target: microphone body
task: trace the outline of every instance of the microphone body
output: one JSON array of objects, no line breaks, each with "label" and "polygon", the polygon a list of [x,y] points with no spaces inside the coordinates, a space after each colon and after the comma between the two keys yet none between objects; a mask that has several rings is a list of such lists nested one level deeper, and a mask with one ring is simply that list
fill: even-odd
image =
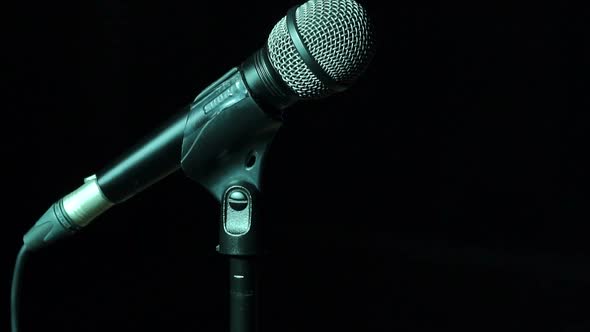
[{"label": "microphone body", "polygon": [[179,169],[180,154],[185,125],[189,108],[187,105],[159,128],[146,137],[123,155],[104,168],[96,174],[97,182],[103,193],[112,203],[121,203],[156,182]]},{"label": "microphone body", "polygon": [[114,205],[123,202],[156,182],[179,169],[180,165],[180,154],[188,107],[184,107],[179,113],[174,116],[164,125],[145,138],[139,143],[97,173],[84,179],[84,184],[74,191],[55,202],[23,237],[24,243],[28,250],[35,250],[57,240],[72,234],[84,227],[94,219]]},{"label": "microphone body", "polygon": [[29,231],[24,236],[24,242],[29,250],[34,250],[78,231],[115,204],[121,203],[179,169],[182,161],[191,168],[189,174],[197,174],[205,176],[215,165],[224,149],[232,149],[251,134],[267,127],[269,122],[276,127],[281,110],[298,100],[274,72],[269,61],[266,47],[252,54],[242,65],[231,70],[199,94],[192,103],[184,107],[163,125],[142,140],[132,148],[98,172],[84,180],[84,184],[76,190],[54,203]]},{"label": "microphone body", "polygon": [[[181,165],[181,152],[183,148],[183,138],[190,142],[205,124],[229,108],[234,107],[253,109],[258,108],[269,116],[276,119],[280,118],[280,111],[298,100],[295,94],[291,92],[274,70],[269,60],[267,47],[263,47],[252,55],[238,67],[231,70],[200,93],[191,104],[184,107],[163,125],[124,154],[96,174],[98,185],[109,201],[116,204],[124,201],[179,169]],[[239,123],[240,119],[227,119],[222,126],[228,127],[234,124],[240,127],[248,127],[246,123]],[[246,105],[240,102],[251,97],[255,104]],[[219,147],[209,143],[210,148],[221,149]],[[203,162],[209,157],[200,158]],[[183,157],[189,152],[185,151]],[[185,146],[184,150],[190,149]]]}]

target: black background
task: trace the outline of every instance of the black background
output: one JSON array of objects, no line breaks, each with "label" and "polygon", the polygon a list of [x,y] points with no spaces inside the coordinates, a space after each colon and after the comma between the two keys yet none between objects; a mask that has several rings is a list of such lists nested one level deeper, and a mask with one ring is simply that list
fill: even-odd
[{"label": "black background", "polygon": [[[541,328],[554,331],[588,331],[589,270],[587,145],[589,122],[587,87],[589,49],[584,25],[588,16],[563,2],[531,6],[479,1],[468,4],[444,1],[396,2],[363,1],[377,28],[377,54],[367,72],[351,89],[339,95],[293,106],[271,149],[263,179],[269,208],[269,255],[266,260],[263,300],[263,326],[265,331],[387,331],[496,330]],[[10,275],[24,233],[48,207],[169,117],[171,112],[190,102],[201,90],[260,47],[273,26],[296,1],[251,2],[223,1],[86,1],[79,3],[41,1],[4,5],[3,51],[7,96],[2,120],[3,218],[2,245],[2,302],[7,305]],[[76,236],[32,255],[24,272],[23,331],[55,330],[64,331],[224,331],[227,325],[226,264],[215,252],[219,206],[204,189],[178,172],[105,214]],[[1,330],[8,329],[8,319],[3,319]]]}]

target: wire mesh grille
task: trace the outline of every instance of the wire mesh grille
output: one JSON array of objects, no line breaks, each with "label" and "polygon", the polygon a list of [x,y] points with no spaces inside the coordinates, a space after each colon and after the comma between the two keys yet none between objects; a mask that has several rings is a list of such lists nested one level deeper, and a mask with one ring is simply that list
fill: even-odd
[{"label": "wire mesh grille", "polygon": [[[296,11],[296,20],[300,35],[310,53],[329,76],[342,85],[350,85],[365,69],[372,57],[374,50],[372,28],[366,12],[362,6],[352,0],[311,0],[298,7]],[[285,16],[275,26],[271,32],[268,41],[269,56],[272,64],[290,88],[300,97],[306,99],[324,97],[332,92],[322,83],[305,64],[299,55],[289,35]]]}]

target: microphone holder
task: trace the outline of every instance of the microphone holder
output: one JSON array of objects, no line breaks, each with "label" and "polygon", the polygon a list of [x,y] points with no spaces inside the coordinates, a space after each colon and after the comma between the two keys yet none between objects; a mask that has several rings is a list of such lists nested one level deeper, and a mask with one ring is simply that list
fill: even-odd
[{"label": "microphone holder", "polygon": [[219,244],[216,249],[221,254],[227,256],[229,263],[229,332],[256,332],[259,327],[258,298],[259,257],[262,252],[262,229],[264,221],[264,206],[261,195],[261,175],[264,158],[271,141],[282,123],[262,110],[250,94],[239,71],[235,67],[200,94],[191,105],[184,133],[181,167],[186,175],[203,186],[219,200],[220,206]]}]

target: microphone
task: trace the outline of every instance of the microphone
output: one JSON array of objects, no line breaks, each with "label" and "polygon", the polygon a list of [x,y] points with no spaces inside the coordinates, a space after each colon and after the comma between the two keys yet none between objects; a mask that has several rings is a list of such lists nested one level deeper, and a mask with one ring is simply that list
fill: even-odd
[{"label": "microphone", "polygon": [[[125,154],[95,174],[86,178],[82,186],[55,202],[23,237],[27,250],[34,250],[78,231],[114,205],[123,202],[181,167],[187,137],[193,136],[216,115],[216,123],[225,118],[218,116],[226,109],[234,106],[235,94],[246,94],[262,110],[265,116],[279,121],[283,110],[298,101],[319,99],[347,89],[366,69],[374,54],[373,28],[365,9],[353,0],[311,0],[289,10],[272,29],[264,46],[203,91],[191,104],[184,107],[164,125],[145,138]],[[208,146],[202,154],[208,158],[218,146]],[[232,122],[231,126],[241,125]]]}]

